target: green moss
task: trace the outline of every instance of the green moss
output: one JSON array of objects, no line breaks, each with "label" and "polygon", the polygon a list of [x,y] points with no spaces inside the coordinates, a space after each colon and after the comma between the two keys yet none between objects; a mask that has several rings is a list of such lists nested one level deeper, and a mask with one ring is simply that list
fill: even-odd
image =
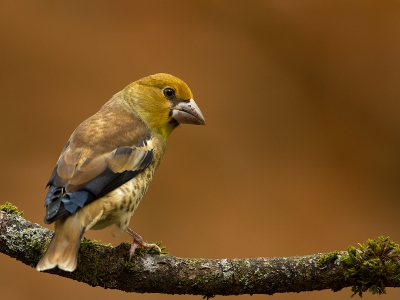
[{"label": "green moss", "polygon": [[143,257],[144,256],[148,254],[169,254],[168,252],[162,251],[166,249],[166,247],[163,247],[161,246],[162,242],[160,241],[158,241],[154,243],[161,248],[161,253],[159,252],[157,248],[148,248],[144,247],[142,248],[138,247],[135,251],[135,254]]},{"label": "green moss", "polygon": [[124,267],[128,269],[130,271],[135,271],[135,265],[136,265],[134,260],[130,260],[132,261],[127,261],[124,263]]},{"label": "green moss", "polygon": [[[155,244],[161,248],[161,253],[155,248],[142,248],[138,247],[135,251],[135,255],[137,255],[143,257],[146,255],[151,254],[149,255],[160,254],[169,254],[168,252],[162,251],[166,249],[166,247],[161,246],[162,242],[160,240],[159,242],[155,242]],[[131,261],[127,261],[124,263],[124,267],[128,269],[130,271],[134,271],[135,269],[135,262],[133,258]],[[127,254],[127,257],[129,257],[129,251]]]},{"label": "green moss", "polygon": [[[101,250],[100,244],[95,240],[90,240],[84,237],[81,242],[79,255],[78,268],[74,272],[78,279],[78,280],[86,282],[91,285],[95,286],[100,284],[105,274],[99,274],[100,267],[98,267],[100,263],[99,260],[102,257],[99,253]],[[85,266],[84,268],[80,268],[79,266]],[[102,246],[108,246],[107,244]]]},{"label": "green moss", "polygon": [[37,240],[35,240],[30,244],[28,246],[28,250],[27,252],[31,258],[35,261],[37,261],[42,257],[43,253],[43,249],[45,249],[41,243]]},{"label": "green moss", "polygon": [[5,202],[5,204],[1,205],[0,206],[0,210],[8,213],[19,214],[17,215],[22,216],[24,212],[22,211],[18,211],[18,207],[13,205],[9,202]]},{"label": "green moss", "polygon": [[347,248],[347,254],[342,256],[341,261],[343,268],[345,279],[351,282],[353,295],[358,294],[361,298],[364,291],[369,291],[373,294],[386,294],[385,285],[388,282],[393,282],[400,283],[400,252],[399,245],[390,240],[390,238],[381,236],[376,240],[369,239],[366,244],[359,244],[358,248],[351,246]]},{"label": "green moss", "polygon": [[190,259],[189,262],[190,264],[189,269],[193,270],[196,269],[200,269],[202,265],[202,263],[200,259]]},{"label": "green moss", "polygon": [[327,254],[321,256],[319,260],[318,259],[317,264],[320,268],[324,268],[330,263],[334,263],[339,257],[339,253],[338,251],[334,251]]}]

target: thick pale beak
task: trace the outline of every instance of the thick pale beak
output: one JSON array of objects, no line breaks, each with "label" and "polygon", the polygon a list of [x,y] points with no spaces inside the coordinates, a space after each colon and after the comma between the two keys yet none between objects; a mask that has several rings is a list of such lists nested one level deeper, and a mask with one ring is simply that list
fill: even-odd
[{"label": "thick pale beak", "polygon": [[185,124],[204,125],[206,124],[204,117],[199,108],[193,99],[190,99],[188,102],[186,101],[178,103],[175,107],[172,108],[172,115],[171,117],[181,124]]}]

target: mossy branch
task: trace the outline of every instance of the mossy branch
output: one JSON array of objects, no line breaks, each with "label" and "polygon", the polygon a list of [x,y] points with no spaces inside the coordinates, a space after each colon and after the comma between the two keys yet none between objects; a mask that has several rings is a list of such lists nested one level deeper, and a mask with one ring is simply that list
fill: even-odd
[{"label": "mossy branch", "polygon": [[[99,244],[95,241],[84,239],[81,244],[77,271],[70,273],[56,268],[47,272],[96,286],[130,292],[203,295],[207,298],[217,295],[265,294],[309,291],[329,289],[336,291],[352,285],[353,293],[359,295],[368,290],[377,294],[385,293],[385,287],[400,287],[399,246],[387,238],[381,237],[377,240],[368,240],[365,245],[360,244],[359,248],[349,247],[347,251],[337,251],[327,254],[319,254],[303,256],[274,258],[232,259],[201,259],[179,258],[165,254],[139,253],[128,263],[129,245],[124,243],[116,247]],[[31,223],[23,218],[15,207],[8,203],[0,207],[0,251],[34,268],[46,248],[52,236],[52,231]]]}]

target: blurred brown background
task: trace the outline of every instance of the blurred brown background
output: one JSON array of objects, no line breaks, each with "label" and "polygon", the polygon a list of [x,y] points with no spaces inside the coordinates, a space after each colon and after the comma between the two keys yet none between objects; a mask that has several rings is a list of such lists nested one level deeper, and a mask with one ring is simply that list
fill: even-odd
[{"label": "blurred brown background", "polygon": [[[129,83],[146,75],[162,72],[174,74],[187,82],[207,120],[207,126],[182,126],[172,134],[166,156],[144,200],[131,221],[131,227],[149,241],[162,240],[171,254],[181,257],[230,258],[301,255],[340,250],[383,234],[400,243],[400,193],[400,83],[400,3],[395,1],[198,1],[3,1],[0,14],[1,138],[1,202],[10,201],[25,211],[25,218],[43,225],[45,185],[65,143],[77,125],[95,112],[115,93]],[[175,299],[201,299],[190,296],[132,294],[92,287],[63,278],[41,273],[1,254],[1,299]],[[273,295],[274,299],[349,299],[351,292],[346,289],[337,293],[329,291],[295,294]],[[113,239],[110,229],[85,235],[116,245],[130,238],[125,234]],[[400,290],[389,289],[386,300],[399,298]],[[255,295],[250,299],[265,299],[271,296]]]}]

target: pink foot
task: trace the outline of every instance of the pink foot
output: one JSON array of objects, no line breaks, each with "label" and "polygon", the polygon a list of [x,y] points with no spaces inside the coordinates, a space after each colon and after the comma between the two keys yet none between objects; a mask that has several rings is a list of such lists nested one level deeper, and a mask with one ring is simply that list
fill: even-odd
[{"label": "pink foot", "polygon": [[143,241],[142,237],[138,234],[133,231],[132,229],[128,228],[127,227],[126,232],[133,237],[133,239],[129,253],[130,253],[129,260],[130,261],[132,256],[133,256],[137,247],[154,248],[156,248],[161,254],[161,249],[158,245],[154,244],[149,244]]}]

